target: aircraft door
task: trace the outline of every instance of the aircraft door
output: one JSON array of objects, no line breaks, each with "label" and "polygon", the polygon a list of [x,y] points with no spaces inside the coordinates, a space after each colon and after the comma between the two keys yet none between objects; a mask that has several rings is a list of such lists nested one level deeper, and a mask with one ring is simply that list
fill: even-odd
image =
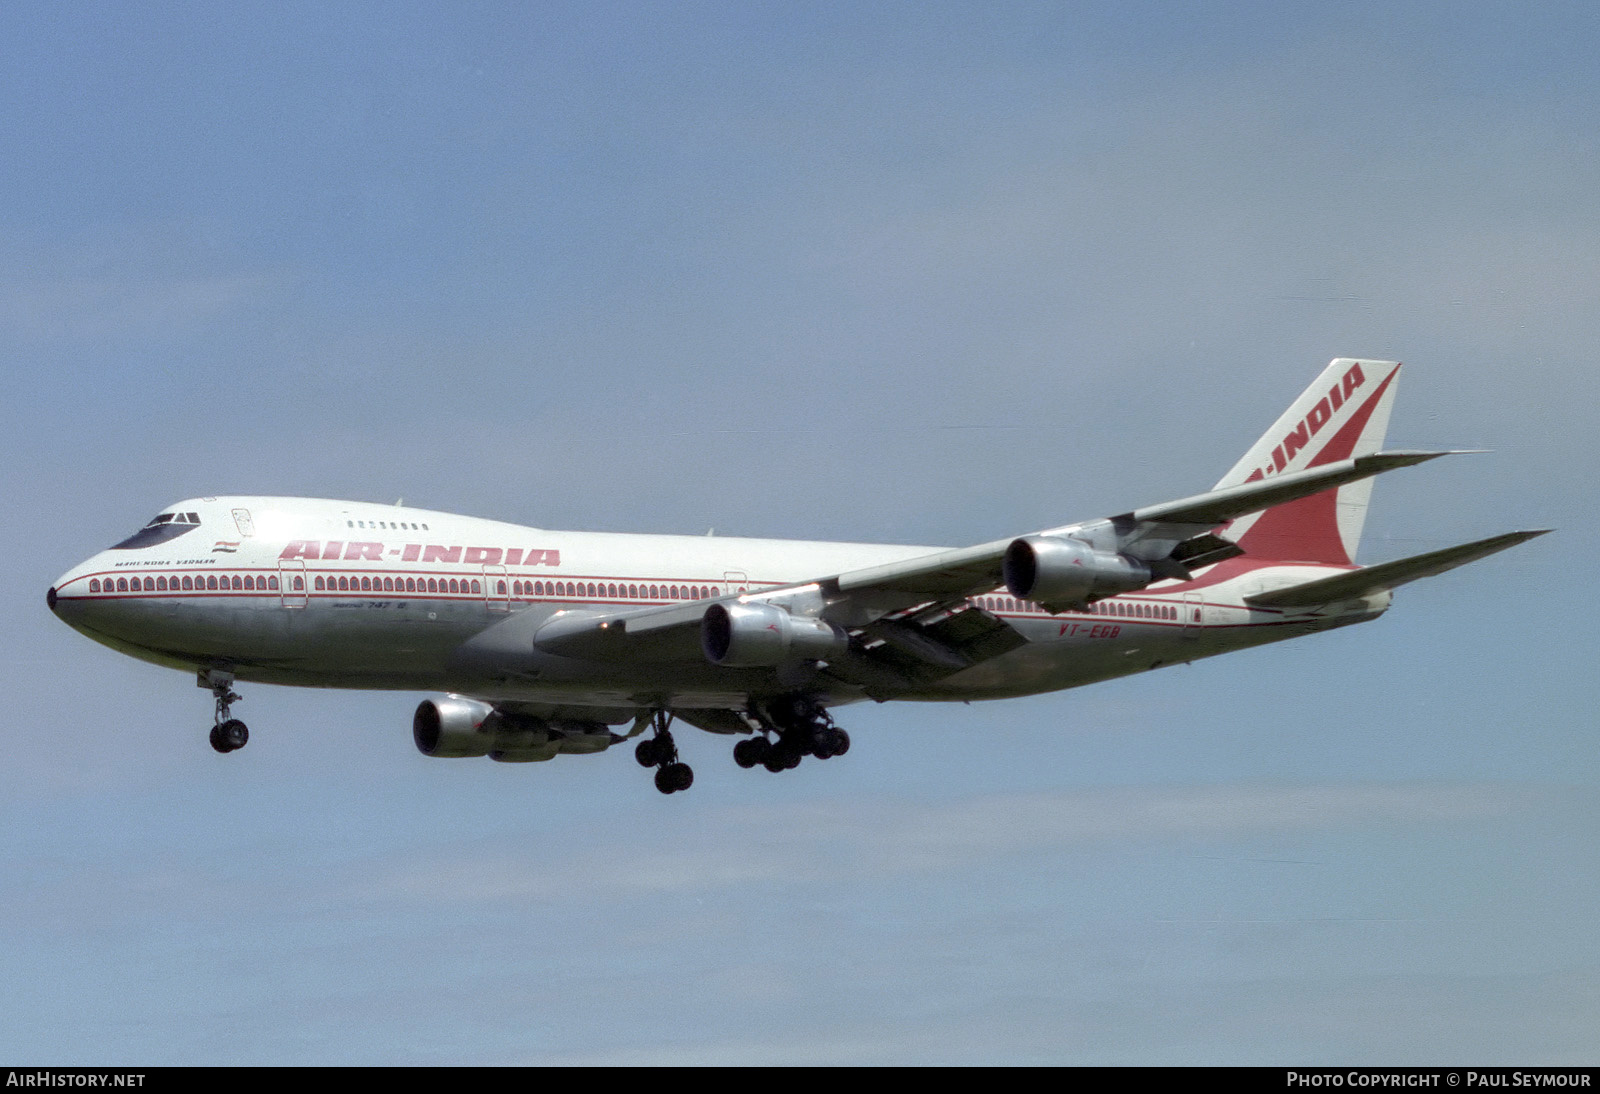
[{"label": "aircraft door", "polygon": [[502,565],[484,565],[483,570],[484,592],[486,604],[490,611],[505,612],[510,611],[510,586],[507,568]]},{"label": "aircraft door", "polygon": [[1182,615],[1182,637],[1190,639],[1197,638],[1203,621],[1202,617],[1203,609],[1200,595],[1196,593],[1185,593],[1180,611]]},{"label": "aircraft door", "polygon": [[280,602],[283,608],[298,609],[306,607],[308,600],[308,582],[304,560],[279,560],[278,584],[280,595]]},{"label": "aircraft door", "polygon": [[725,579],[726,593],[730,595],[741,595],[750,591],[750,584],[746,573],[739,571],[728,571],[724,575]]}]

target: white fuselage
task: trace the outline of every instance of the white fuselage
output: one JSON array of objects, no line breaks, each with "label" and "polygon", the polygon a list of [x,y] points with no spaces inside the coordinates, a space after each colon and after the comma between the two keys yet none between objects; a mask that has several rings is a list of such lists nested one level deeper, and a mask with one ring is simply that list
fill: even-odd
[{"label": "white fuselage", "polygon": [[[63,575],[51,592],[56,613],[87,636],[135,657],[186,670],[227,669],[243,680],[307,686],[448,691],[583,712],[602,720],[621,720],[640,708],[738,707],[752,695],[773,694],[794,685],[770,669],[726,669],[695,658],[669,662],[595,661],[548,654],[527,637],[556,613],[648,607],[756,591],[930,554],[934,547],[702,537],[557,532],[404,507],[298,498],[225,497],[184,501],[171,509],[180,518],[100,553]],[[971,599],[1027,639],[1020,647],[927,684],[901,687],[888,694],[823,675],[806,685],[834,704],[867,697],[946,700],[999,698],[1061,689],[1373,618],[1388,607],[1388,593],[1330,608],[1299,612],[1250,608],[1243,598],[1344,569],[1319,565],[1263,564],[1243,557],[1093,605],[1089,611],[1052,614],[1000,591]]]}]

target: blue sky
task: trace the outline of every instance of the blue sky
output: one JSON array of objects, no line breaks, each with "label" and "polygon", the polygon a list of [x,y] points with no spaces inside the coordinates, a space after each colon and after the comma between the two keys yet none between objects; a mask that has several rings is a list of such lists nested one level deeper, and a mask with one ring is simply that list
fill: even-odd
[{"label": "blue sky", "polygon": [[[42,1063],[893,1062],[1592,1063],[1600,1012],[1600,825],[1591,544],[1600,263],[1597,19],[1589,5],[327,5],[19,5],[0,15],[1,490],[26,547],[4,571],[8,761],[0,772],[0,1056]],[[1361,556],[1373,562],[1523,526],[1561,532],[1404,592],[1379,623],[1054,696],[968,707],[892,706],[845,710],[851,755],[780,776],[738,770],[713,738],[684,740],[694,791],[664,799],[623,752],[528,767],[425,760],[408,740],[415,695],[248,688],[249,749],[221,758],[205,745],[209,700],[189,679],[97,648],[48,616],[42,593],[59,573],[186,495],[272,493],[407,502],[546,527],[966,544],[1189,494],[1212,484],[1330,358],[1345,354],[1406,360],[1390,442],[1493,449],[1384,477]]]}]

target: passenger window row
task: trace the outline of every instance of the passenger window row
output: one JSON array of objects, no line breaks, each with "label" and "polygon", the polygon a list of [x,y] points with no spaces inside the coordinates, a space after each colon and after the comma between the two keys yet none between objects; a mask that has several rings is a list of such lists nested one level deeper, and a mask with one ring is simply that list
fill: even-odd
[{"label": "passenger window row", "polygon": [[[554,597],[662,600],[696,600],[715,596],[713,587],[701,585],[652,585],[582,582],[530,581],[512,581],[509,595],[522,599]],[[196,591],[279,591],[278,576],[211,574],[90,579],[90,593]],[[315,576],[312,588],[318,592],[392,592],[482,595],[483,586],[478,579],[396,577],[364,575]],[[305,591],[305,578],[297,575],[290,582],[293,590]],[[507,582],[500,578],[495,585],[497,595],[508,596]]]},{"label": "passenger window row", "polygon": [[[125,577],[90,580],[89,589],[91,593],[129,592],[208,591],[212,590],[277,591],[280,585],[276,576],[232,575],[211,573],[195,575]],[[296,588],[303,588],[302,579],[296,578]]]},{"label": "passenger window row", "polygon": [[[1137,618],[1175,620],[1179,618],[1176,606],[1168,604],[1113,600],[1105,600],[1092,603],[1087,612],[1074,612],[1066,614],[1085,614],[1123,618]],[[1038,612],[1044,610],[1034,602],[1002,596],[984,596],[976,598],[979,606],[992,610],[1015,612]]]},{"label": "passenger window row", "polygon": [[314,591],[443,593],[454,594],[472,593],[482,595],[482,586],[478,580],[454,579],[375,577],[370,575],[327,577],[318,576],[314,579]]},{"label": "passenger window row", "polygon": [[[513,581],[511,596],[527,599],[549,596],[558,597],[582,597],[616,599],[683,600],[707,599],[716,595],[712,587],[696,585],[656,585],[580,582]],[[499,595],[506,595],[503,581],[498,586]]]}]

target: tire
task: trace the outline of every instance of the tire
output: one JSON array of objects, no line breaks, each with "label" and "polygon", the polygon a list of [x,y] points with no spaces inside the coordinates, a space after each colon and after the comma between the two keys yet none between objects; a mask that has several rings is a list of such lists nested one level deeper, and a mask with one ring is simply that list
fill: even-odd
[{"label": "tire", "polygon": [[840,741],[841,731],[831,727],[818,727],[813,738],[813,754],[819,759],[826,759],[839,754],[843,747]]},{"label": "tire", "polygon": [[214,731],[218,739],[225,747],[219,751],[231,752],[244,747],[248,742],[248,729],[242,721],[235,719],[231,719],[218,726]]},{"label": "tire", "polygon": [[768,771],[775,773],[786,770],[791,770],[800,764],[803,755],[798,751],[781,743],[773,748],[763,762]]},{"label": "tire", "polygon": [[733,752],[735,762],[742,768],[748,769],[756,766],[762,762],[770,749],[770,745],[765,738],[756,737],[739,741],[735,746]]}]

